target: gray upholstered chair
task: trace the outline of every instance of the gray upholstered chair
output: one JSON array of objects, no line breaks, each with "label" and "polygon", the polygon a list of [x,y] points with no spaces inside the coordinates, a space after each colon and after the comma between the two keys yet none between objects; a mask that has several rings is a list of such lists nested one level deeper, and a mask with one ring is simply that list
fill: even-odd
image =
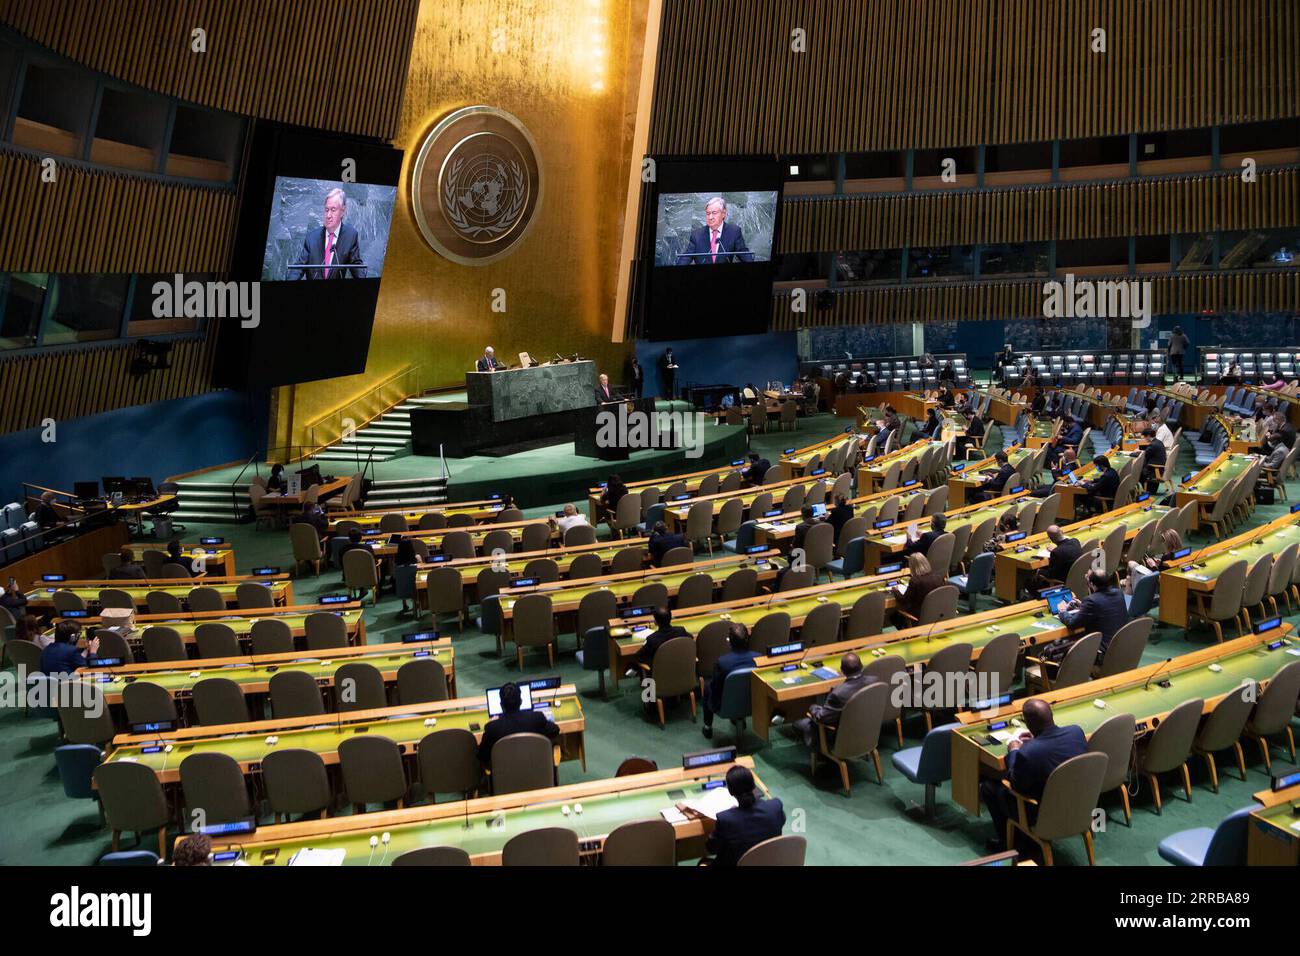
[{"label": "gray upholstered chair", "polygon": [[1187,801],[1191,803],[1191,784],[1187,763],[1190,757],[1204,707],[1204,700],[1197,698],[1184,701],[1167,714],[1138,752],[1137,770],[1146,776],[1153,793],[1157,814],[1162,813],[1162,799],[1158,774],[1180,769]]},{"label": "gray upholstered chair", "polygon": [[[1054,769],[1047,779],[1041,799],[1037,801],[1011,790],[1017,801],[1017,814],[1007,820],[1006,845],[1014,845],[1014,833],[1018,829],[1039,844],[1046,865],[1053,865],[1053,842],[1070,836],[1083,835],[1090,866],[1095,863],[1092,835],[1092,815],[1098,801],[1106,774],[1108,759],[1104,753],[1095,752],[1082,754],[1063,762]],[[1037,818],[1031,822],[1029,808],[1037,803]]]}]

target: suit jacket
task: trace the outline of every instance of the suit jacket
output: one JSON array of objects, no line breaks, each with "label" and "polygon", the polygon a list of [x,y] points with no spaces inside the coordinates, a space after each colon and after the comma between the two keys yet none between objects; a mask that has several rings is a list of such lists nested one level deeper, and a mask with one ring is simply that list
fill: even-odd
[{"label": "suit jacket", "polygon": [[592,392],[597,405],[605,403],[618,401],[617,397],[614,393],[612,389],[603,389],[598,386]]},{"label": "suit jacket", "polygon": [[674,548],[688,546],[685,537],[680,534],[663,533],[665,534],[651,534],[648,545],[653,565],[659,568],[667,552]]},{"label": "suit jacket", "polygon": [[1048,564],[1044,572],[1045,576],[1055,581],[1064,581],[1074,563],[1082,554],[1080,542],[1074,538],[1065,538],[1061,543],[1051,550],[1049,554]]},{"label": "suit jacket", "polygon": [[[717,262],[736,261],[752,262],[753,258],[744,241],[741,229],[736,225],[724,222],[721,228],[718,243]],[[705,225],[692,230],[686,248],[677,257],[677,265],[704,264],[711,264],[714,260],[707,254],[711,252],[710,229]]]},{"label": "suit jacket", "polygon": [[729,651],[718,657],[707,691],[707,702],[711,711],[715,712],[720,709],[726,678],[729,674],[738,669],[752,667],[756,659],[760,656],[758,652],[752,650],[740,651]]},{"label": "suit jacket", "polygon": [[[337,240],[332,251],[331,262],[335,264],[358,264],[364,261],[360,251],[359,235],[353,226],[343,223],[338,227]],[[325,260],[325,230],[323,226],[307,233],[295,264],[323,264]],[[328,279],[366,278],[366,268],[330,268]],[[301,279],[324,279],[324,269],[295,270]]]},{"label": "suit jacket", "polygon": [[41,651],[40,666],[41,672],[48,675],[65,674],[70,674],[79,668],[87,665],[87,655],[73,643],[62,643],[56,642],[48,645]]},{"label": "suit jacket", "polygon": [[1009,480],[1016,474],[1016,469],[1008,463],[1001,466],[996,474],[986,479],[979,487],[983,490],[997,491],[999,492],[1005,489]]},{"label": "suit jacket", "polygon": [[650,665],[658,648],[668,641],[678,637],[689,636],[688,632],[680,626],[671,625],[666,628],[660,628],[651,633],[638,653],[638,662],[643,664]]},{"label": "suit jacket", "polygon": [[1088,492],[1095,496],[1105,498],[1114,498],[1120,483],[1118,472],[1113,468],[1107,468],[1094,479],[1086,483]]},{"label": "suit jacket", "polygon": [[482,357],[477,360],[476,366],[476,370],[480,372],[487,372],[497,370],[501,368],[501,363],[494,358],[490,359],[486,357]]},{"label": "suit jacket", "polygon": [[110,571],[107,578],[116,580],[123,579],[131,579],[142,580],[146,578],[146,574],[144,568],[138,564],[122,564]]},{"label": "suit jacket", "polygon": [[760,458],[757,462],[753,462],[745,471],[743,477],[752,484],[758,484],[762,479],[767,470],[771,467],[770,462],[766,459]]},{"label": "suit jacket", "polygon": [[840,533],[843,527],[854,515],[854,508],[850,505],[846,504],[844,505],[838,505],[831,509],[828,515],[828,519],[835,530],[835,535],[837,540]]},{"label": "suit jacket", "polygon": [[1099,653],[1104,653],[1114,635],[1129,619],[1124,597],[1118,588],[1112,586],[1105,590],[1088,595],[1076,610],[1063,610],[1059,617],[1068,627],[1084,629],[1085,633],[1100,632],[1102,636]]},{"label": "suit jacket", "polygon": [[861,689],[878,680],[864,671],[835,687],[827,694],[824,702],[812,705],[809,709],[809,713],[813,720],[830,728],[836,728],[845,707],[851,698]]},{"label": "suit jacket", "polygon": [[795,528],[792,548],[802,548],[808,532],[812,527],[819,523],[816,519],[809,521],[801,521]]},{"label": "suit jacket", "polygon": [[1146,455],[1145,469],[1149,474],[1154,472],[1158,475],[1160,469],[1163,469],[1167,461],[1167,451],[1163,443],[1158,440],[1153,440],[1145,447]]},{"label": "suit jacket", "polygon": [[921,553],[923,554],[927,553],[931,545],[943,532],[937,532],[933,530],[929,530],[920,535],[916,541],[908,544],[905,548],[905,554]]},{"label": "suit jacket", "polygon": [[706,850],[715,855],[714,866],[735,866],[743,854],[753,847],[762,842],[780,835],[785,821],[784,807],[778,798],[759,800],[750,808],[736,807],[719,813],[714,830],[707,839]]},{"label": "suit jacket", "polygon": [[1078,446],[1082,439],[1082,427],[1077,423],[1072,423],[1063,433],[1061,440],[1062,444],[1073,446]]},{"label": "suit jacket", "polygon": [[933,569],[930,573],[910,578],[906,590],[902,596],[897,598],[896,604],[899,610],[906,611],[914,617],[918,616],[924,597],[931,591],[948,583],[945,575]]},{"label": "suit jacket", "polygon": [[559,727],[545,715],[535,711],[519,711],[506,713],[488,722],[484,729],[478,752],[479,759],[484,765],[489,765],[493,746],[504,737],[517,733],[539,733],[554,741],[559,735]]},{"label": "suit jacket", "polygon": [[1088,744],[1083,732],[1077,725],[1056,726],[1026,742],[1016,750],[1009,753],[1007,759],[1007,774],[1013,788],[1019,793],[1037,800],[1041,798],[1047,780],[1053,770],[1067,760],[1087,752]]}]

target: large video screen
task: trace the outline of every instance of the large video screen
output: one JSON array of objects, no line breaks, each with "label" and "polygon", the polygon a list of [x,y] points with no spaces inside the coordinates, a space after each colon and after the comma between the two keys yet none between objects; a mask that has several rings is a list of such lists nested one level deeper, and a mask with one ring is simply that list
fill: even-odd
[{"label": "large video screen", "polygon": [[397,191],[395,186],[344,182],[287,176],[276,176],[262,267],[262,281],[351,279],[377,278],[381,276]]},{"label": "large video screen", "polygon": [[782,175],[775,158],[709,158],[703,159],[662,159],[656,166],[653,226],[644,218],[640,235],[640,268],[635,280],[634,299],[644,337],[657,340],[752,334],[765,331],[770,323],[774,239],[778,230]]},{"label": "large video screen", "polygon": [[655,241],[655,266],[710,265],[722,263],[770,261],[779,193],[774,190],[726,192],[661,193],[658,198]]}]

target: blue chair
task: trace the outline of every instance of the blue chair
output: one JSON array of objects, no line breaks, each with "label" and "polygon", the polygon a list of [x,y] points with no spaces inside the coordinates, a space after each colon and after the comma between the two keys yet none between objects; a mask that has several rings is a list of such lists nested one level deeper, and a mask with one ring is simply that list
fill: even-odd
[{"label": "blue chair", "polygon": [[607,696],[605,680],[605,671],[609,666],[609,641],[606,627],[594,627],[588,629],[583,636],[582,645],[575,656],[583,670],[593,670],[599,672],[599,689],[602,696]]},{"label": "blue chair", "polygon": [[97,792],[92,786],[92,773],[102,761],[103,755],[99,747],[87,744],[73,744],[56,747],[54,755],[65,795],[73,799],[97,799]]},{"label": "blue chair", "polygon": [[98,866],[159,866],[159,858],[157,854],[150,851],[140,850],[128,851],[110,852],[99,859]]},{"label": "blue chair", "polygon": [[752,668],[740,668],[729,673],[724,682],[722,696],[716,716],[731,720],[738,741],[744,728],[746,719],[752,716],[751,680],[750,675]]},{"label": "blue chair", "polygon": [[24,521],[17,529],[22,540],[22,545],[28,553],[34,553],[43,547],[44,536],[37,521]]},{"label": "blue chair", "polygon": [[861,536],[850,539],[847,543],[844,555],[840,558],[831,560],[827,565],[828,572],[836,573],[847,579],[864,571],[865,563],[865,537]]},{"label": "blue chair", "polygon": [[988,591],[991,586],[995,556],[995,552],[982,552],[973,558],[969,573],[956,575],[949,578],[949,583],[957,586],[961,594],[969,598],[971,612],[975,612],[978,605],[978,596]]},{"label": "blue chair", "polygon": [[644,535],[648,534],[653,528],[656,523],[661,520],[668,504],[664,502],[658,502],[651,505],[645,514],[645,520],[637,524],[638,530]]},{"label": "blue chair", "polygon": [[723,549],[732,553],[743,554],[747,548],[753,546],[755,537],[757,520],[747,520],[740,525],[733,540],[723,542]]},{"label": "blue chair", "polygon": [[937,786],[951,779],[951,761],[952,745],[951,734],[961,723],[951,723],[933,727],[926,735],[921,746],[909,748],[895,752],[892,756],[893,765],[911,782],[925,785],[925,817],[932,817],[935,811],[935,795]]},{"label": "blue chair", "polygon": [[1160,573],[1152,573],[1142,576],[1133,586],[1133,593],[1124,597],[1130,619],[1147,614],[1156,602]]},{"label": "blue chair", "polygon": [[0,528],[7,529],[17,529],[27,520],[27,516],[21,504],[15,502],[5,505],[0,515]]},{"label": "blue chair", "polygon": [[1256,803],[1235,811],[1221,821],[1216,828],[1200,827],[1176,832],[1160,842],[1158,852],[1162,859],[1179,866],[1246,866],[1248,830],[1250,814],[1259,807]]},{"label": "blue chair", "polygon": [[23,553],[23,546],[20,539],[20,532],[13,528],[6,528],[0,531],[0,563],[4,563],[21,557]]}]

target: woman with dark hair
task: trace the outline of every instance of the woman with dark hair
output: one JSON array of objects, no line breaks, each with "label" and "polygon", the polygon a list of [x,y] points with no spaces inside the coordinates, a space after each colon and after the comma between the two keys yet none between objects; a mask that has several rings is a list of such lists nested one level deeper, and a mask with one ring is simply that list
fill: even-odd
[{"label": "woman with dark hair", "polygon": [[606,520],[612,529],[616,515],[618,502],[629,492],[619,474],[611,474],[606,483],[606,487],[601,497],[600,502],[606,514]]},{"label": "woman with dark hair", "polygon": [[14,619],[15,624],[14,639],[21,640],[27,639],[27,627],[26,608],[28,601],[26,595],[19,587],[15,578],[10,576],[4,590],[0,595],[0,606],[4,607]]},{"label": "woman with dark hair", "polygon": [[402,584],[398,583],[403,578],[409,575],[412,593],[414,593],[414,585],[417,572],[408,571],[404,572],[400,569],[409,568],[419,565],[419,557],[415,549],[413,540],[409,538],[403,538],[398,542],[394,563],[393,576],[398,595],[403,597],[400,613],[405,615],[410,611]]},{"label": "woman with dark hair", "polygon": [[43,673],[53,676],[73,674],[78,668],[87,666],[88,660],[94,658],[99,647],[99,638],[93,638],[88,644],[84,652],[77,647],[81,632],[81,626],[74,621],[65,620],[56,625],[52,643],[45,647],[41,654],[40,669]]},{"label": "woman with dark hair", "polygon": [[287,488],[287,483],[283,475],[284,467],[281,463],[272,465],[270,476],[267,481],[267,492],[275,492],[284,493]]},{"label": "woman with dark hair", "polygon": [[938,412],[937,408],[928,408],[927,417],[922,429],[922,433],[926,438],[937,439],[941,436],[943,424]]},{"label": "woman with dark hair", "polygon": [[785,820],[783,805],[778,798],[760,799],[752,772],[748,768],[737,765],[728,769],[725,780],[728,791],[737,801],[737,807],[720,812],[717,816],[715,830],[707,837],[706,850],[715,857],[709,862],[718,866],[734,866],[747,851],[762,842],[780,836]]}]

